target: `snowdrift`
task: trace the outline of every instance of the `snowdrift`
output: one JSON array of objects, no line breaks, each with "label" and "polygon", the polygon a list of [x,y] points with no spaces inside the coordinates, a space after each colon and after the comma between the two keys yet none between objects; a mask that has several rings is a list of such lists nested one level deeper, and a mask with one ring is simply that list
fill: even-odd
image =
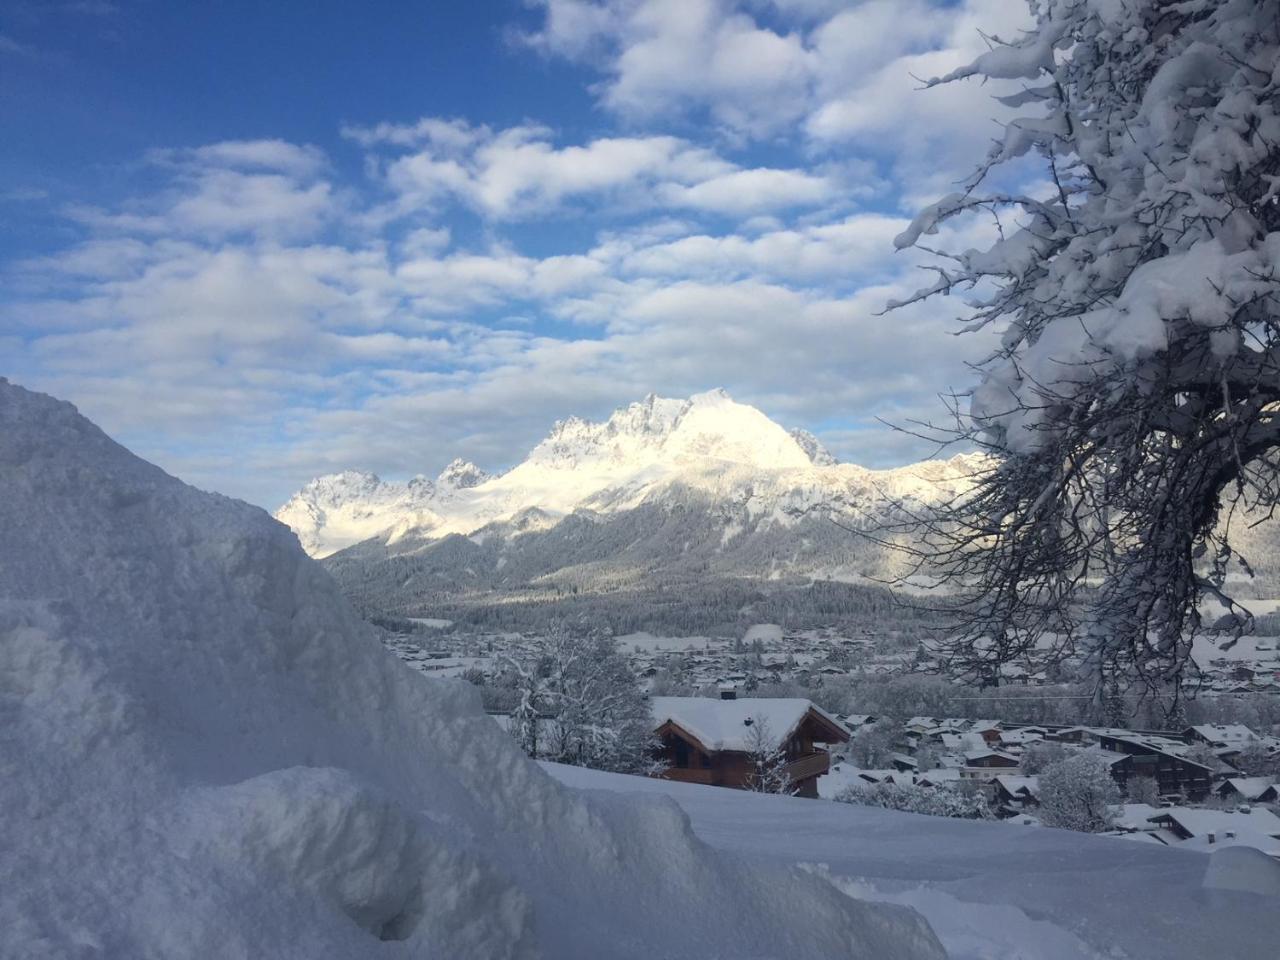
[{"label": "snowdrift", "polygon": [[424,680],[384,651],[287,529],[249,505],[191,489],[115,444],[69,405],[0,381],[0,851],[0,954],[4,957],[298,957],[856,957],[910,960],[943,956],[929,927],[911,909],[853,901],[814,875],[713,852],[692,835],[687,818],[670,799],[569,790],[526,760],[481,711],[466,685]]}]

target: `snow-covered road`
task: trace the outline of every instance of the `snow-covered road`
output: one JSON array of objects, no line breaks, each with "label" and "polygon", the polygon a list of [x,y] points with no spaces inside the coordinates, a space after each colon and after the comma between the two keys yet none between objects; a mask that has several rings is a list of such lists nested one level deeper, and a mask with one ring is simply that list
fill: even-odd
[{"label": "snow-covered road", "polygon": [[1280,899],[1254,894],[1204,890],[1201,883],[1209,860],[1204,854],[1050,829],[927,817],[829,802],[756,795],[731,790],[616,775],[548,764],[547,770],[570,786],[624,792],[655,792],[670,795],[689,816],[696,834],[713,846],[748,856],[819,865],[840,887],[855,896],[909,905],[924,913],[954,960],[1248,960],[1274,957],[1280,940]]}]

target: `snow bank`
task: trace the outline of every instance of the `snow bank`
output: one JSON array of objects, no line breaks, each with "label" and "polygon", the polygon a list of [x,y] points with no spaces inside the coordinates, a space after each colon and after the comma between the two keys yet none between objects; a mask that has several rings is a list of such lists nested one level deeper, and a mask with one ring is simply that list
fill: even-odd
[{"label": "snow bank", "polygon": [[1254,846],[1230,845],[1217,850],[1211,855],[1205,874],[1203,885],[1207,890],[1223,890],[1250,893],[1280,898],[1280,863]]},{"label": "snow bank", "polygon": [[1270,878],[1280,867],[1256,851],[1230,847],[1211,856],[1149,841],[1140,843],[1055,829],[917,815],[848,804],[774,796],[547,764],[546,768],[564,784],[628,794],[665,795],[679,802],[697,835],[721,850],[781,864],[804,863],[858,898],[910,906],[926,917],[952,960],[1242,960],[1274,956],[1280,939],[1280,909],[1264,893],[1275,888]]},{"label": "snow bank", "polygon": [[69,406],[0,381],[0,847],[0,956],[9,957],[390,957],[824,957],[937,958],[943,954],[927,925],[911,911],[852,901],[820,878],[713,853],[692,835],[686,816],[667,798],[577,792],[561,787],[525,759],[482,711],[467,685],[424,680],[384,651],[287,529],[249,505],[193,490],[116,445]]}]

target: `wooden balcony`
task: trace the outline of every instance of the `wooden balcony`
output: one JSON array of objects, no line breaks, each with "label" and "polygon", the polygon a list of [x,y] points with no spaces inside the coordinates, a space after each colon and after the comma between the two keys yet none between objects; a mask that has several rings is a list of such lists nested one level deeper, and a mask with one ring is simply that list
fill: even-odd
[{"label": "wooden balcony", "polygon": [[824,751],[819,751],[799,758],[787,764],[784,769],[792,781],[798,781],[827,774],[830,766],[830,755]]}]

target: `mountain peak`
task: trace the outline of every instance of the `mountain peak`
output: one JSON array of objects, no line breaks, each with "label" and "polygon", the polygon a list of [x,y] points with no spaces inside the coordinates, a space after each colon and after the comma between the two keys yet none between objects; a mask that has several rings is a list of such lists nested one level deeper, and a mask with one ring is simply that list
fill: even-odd
[{"label": "mountain peak", "polygon": [[[470,535],[495,522],[508,522],[536,510],[542,527],[582,509],[608,514],[696,489],[700,496],[736,503],[756,497],[753,516],[788,516],[787,510],[807,511],[815,500],[845,498],[868,483],[866,470],[837,462],[814,435],[804,430],[786,430],[754,406],[736,401],[724,389],[712,389],[680,400],[651,393],[594,423],[576,415],[560,420],[520,464],[493,478],[468,461],[455,458],[435,480],[419,477],[408,483],[386,483],[370,472],[348,471],[314,480],[275,514],[296,531],[308,551],[320,557],[375,536],[390,542],[417,542],[457,534]],[[926,500],[957,471],[955,465],[943,464],[886,473],[881,479],[898,494]]]},{"label": "mountain peak", "polygon": [[471,462],[460,458],[455,458],[444,469],[440,474],[436,482],[439,487],[458,489],[468,489],[476,486],[490,479],[490,475]]},{"label": "mountain peak", "polygon": [[815,466],[835,466],[838,462],[816,436],[804,429],[795,429],[790,432],[791,436],[805,453]]}]

